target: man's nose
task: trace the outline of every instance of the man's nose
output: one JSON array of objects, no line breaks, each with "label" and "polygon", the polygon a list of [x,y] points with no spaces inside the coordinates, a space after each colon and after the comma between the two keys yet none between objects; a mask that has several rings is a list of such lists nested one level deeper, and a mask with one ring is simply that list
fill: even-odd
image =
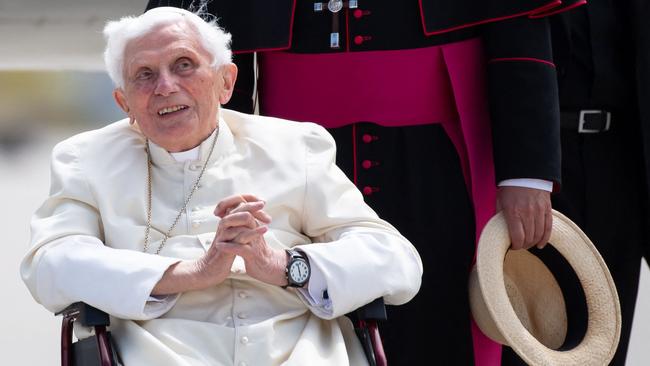
[{"label": "man's nose", "polygon": [[158,95],[164,96],[168,96],[177,91],[178,91],[177,83],[175,77],[171,73],[167,72],[161,72],[158,77],[156,85],[155,92]]}]

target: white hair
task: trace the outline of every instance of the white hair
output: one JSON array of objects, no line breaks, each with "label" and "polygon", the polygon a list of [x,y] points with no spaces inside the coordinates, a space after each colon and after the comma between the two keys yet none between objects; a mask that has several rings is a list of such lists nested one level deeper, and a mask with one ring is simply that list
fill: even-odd
[{"label": "white hair", "polygon": [[206,21],[197,14],[183,9],[172,7],[161,7],[152,9],[137,17],[131,16],[124,17],[117,21],[108,21],[103,31],[106,42],[106,47],[104,53],[104,60],[107,71],[114,84],[119,88],[124,88],[123,68],[124,64],[124,54],[127,43],[152,31],[157,26],[185,21],[197,32],[200,43],[212,57],[211,66],[217,68],[232,61],[232,53],[230,47],[231,35],[218,26],[216,20]]}]

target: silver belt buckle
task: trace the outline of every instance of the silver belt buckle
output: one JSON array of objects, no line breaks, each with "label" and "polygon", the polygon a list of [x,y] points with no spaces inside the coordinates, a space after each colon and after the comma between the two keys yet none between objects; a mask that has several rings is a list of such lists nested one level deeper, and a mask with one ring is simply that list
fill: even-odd
[{"label": "silver belt buckle", "polygon": [[[599,110],[580,110],[579,120],[578,133],[596,133],[610,130],[611,116],[611,112],[607,111]],[[601,114],[605,114],[605,128],[595,129],[585,128],[584,124],[586,123],[585,118],[586,115]]]}]

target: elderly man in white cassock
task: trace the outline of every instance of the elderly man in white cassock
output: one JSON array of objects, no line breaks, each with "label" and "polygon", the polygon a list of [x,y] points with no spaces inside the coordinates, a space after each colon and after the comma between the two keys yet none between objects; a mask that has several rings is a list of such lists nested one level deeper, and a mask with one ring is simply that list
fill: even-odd
[{"label": "elderly man in white cassock", "polygon": [[362,196],[335,164],[335,142],[319,125],[242,114],[220,108],[232,95],[237,73],[229,48],[230,35],[193,13],[174,8],[157,8],[137,17],[127,17],[107,24],[105,62],[116,87],[113,97],[129,117],[100,129],[79,134],[59,143],[53,150],[50,196],[33,216],[31,249],[22,262],[21,274],[33,297],[50,311],[58,311],[80,300],[111,314],[111,330],[124,365],[363,365],[367,362],[349,320],[343,315],[381,296],[389,304],[402,304],[414,297],[420,286],[422,266],[418,253],[391,225],[380,219],[363,201]]}]

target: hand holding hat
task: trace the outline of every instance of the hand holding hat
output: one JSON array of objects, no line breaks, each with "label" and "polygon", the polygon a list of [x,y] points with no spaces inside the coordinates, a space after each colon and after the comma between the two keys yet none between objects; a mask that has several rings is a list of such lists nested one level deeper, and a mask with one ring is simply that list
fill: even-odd
[{"label": "hand holding hat", "polygon": [[532,365],[606,365],[614,355],[619,341],[621,322],[620,307],[614,282],[604,261],[587,236],[570,220],[558,212],[553,210],[553,228],[549,242],[568,262],[576,273],[585,293],[588,311],[588,327],[584,338],[578,346],[566,351],[556,351],[564,342],[567,328],[567,315],[561,290],[552,274],[538,258],[524,250],[512,251],[505,219],[501,214],[495,215],[484,228],[478,244],[476,265],[470,277],[470,303],[475,322],[487,336],[500,343],[511,347],[523,360]]}]

